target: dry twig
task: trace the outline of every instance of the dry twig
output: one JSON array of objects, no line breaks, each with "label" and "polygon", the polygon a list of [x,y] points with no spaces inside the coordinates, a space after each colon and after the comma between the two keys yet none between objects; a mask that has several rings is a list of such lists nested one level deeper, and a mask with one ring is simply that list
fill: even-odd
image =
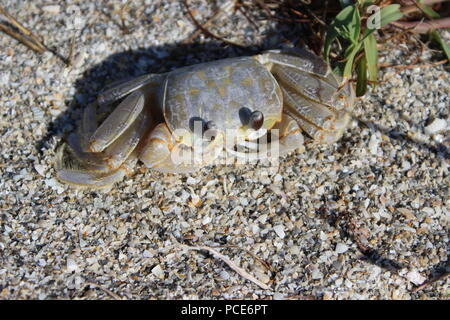
[{"label": "dry twig", "polygon": [[103,291],[113,298],[113,299],[118,300],[122,300],[122,298],[110,290],[103,287],[102,286],[92,282],[89,282],[86,284],[92,287],[97,288]]},{"label": "dry twig", "polygon": [[67,56],[66,62],[67,66],[71,66],[72,64],[73,57],[74,53],[75,41],[75,36],[72,36],[69,48],[69,52]]},{"label": "dry twig", "polygon": [[[202,26],[204,27],[202,28],[207,28],[212,22],[220,17],[224,12],[223,8],[219,8]],[[202,33],[202,30],[198,28],[197,29],[190,37],[185,40],[184,39],[184,43],[191,43],[193,39],[194,39]]]},{"label": "dry twig", "polygon": [[431,20],[414,22],[400,21],[392,22],[391,24],[404,30],[410,30],[417,33],[426,33],[434,29],[441,29],[450,28],[450,16],[445,18],[435,19]]},{"label": "dry twig", "polygon": [[9,24],[18,30],[18,32],[12,28],[7,25],[0,23],[0,30],[19,41],[20,42],[30,49],[40,54],[41,54],[47,51],[58,57],[60,59],[68,66],[70,65],[70,55],[68,59],[64,57],[53,49],[49,48],[36,36],[28,29],[25,27],[12,16],[2,7],[0,5],[0,14],[4,16]]},{"label": "dry twig", "polygon": [[241,276],[246,279],[254,283],[260,287],[265,290],[273,290],[269,286],[262,282],[242,268],[238,266],[232,261],[227,257],[216,250],[210,247],[204,246],[193,246],[185,245],[180,243],[175,239],[173,240],[182,248],[189,250],[203,251],[207,251],[217,258],[218,258],[227,264],[230,268],[236,272]]},{"label": "dry twig", "polygon": [[208,36],[224,42],[230,45],[232,45],[240,48],[244,48],[244,46],[235,42],[225,39],[215,34],[210,31],[195,18],[187,2],[187,0],[183,0],[183,3],[186,9],[189,16],[192,20],[198,29],[202,31],[204,34]]},{"label": "dry twig", "polygon": [[128,11],[129,9],[129,4],[130,0],[128,0],[122,8],[121,8],[119,16],[120,16],[121,25],[121,29],[124,34],[129,34],[130,32],[129,28],[127,27],[125,23],[125,19],[124,14],[125,16],[125,11]]},{"label": "dry twig", "polygon": [[444,273],[425,282],[421,285],[417,287],[412,290],[413,292],[417,292],[434,283],[449,276],[450,274],[450,272],[444,272]]},{"label": "dry twig", "polygon": [[226,245],[220,247],[232,248],[236,248],[241,250],[245,252],[255,259],[269,271],[273,273],[275,273],[276,272],[272,266],[266,261],[257,256],[253,253],[250,251],[239,247],[235,245]]},{"label": "dry twig", "polygon": [[36,52],[42,53],[48,50],[46,46],[29,30],[25,27],[12,16],[2,7],[0,5],[0,13],[6,18],[8,23],[17,28],[18,32],[6,26],[7,25],[0,24],[0,30],[4,32],[17,40],[29,48]]}]

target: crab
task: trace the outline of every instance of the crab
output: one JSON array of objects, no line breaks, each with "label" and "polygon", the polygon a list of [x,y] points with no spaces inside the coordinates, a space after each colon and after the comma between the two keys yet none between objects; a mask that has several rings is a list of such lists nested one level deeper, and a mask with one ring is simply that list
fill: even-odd
[{"label": "crab", "polygon": [[[149,168],[169,173],[191,172],[212,163],[222,154],[227,154],[240,158],[256,153],[255,160],[274,156],[269,152],[258,152],[263,147],[269,150],[276,145],[277,154],[285,154],[294,150],[303,150],[306,139],[322,143],[332,143],[340,138],[349,121],[349,113],[353,106],[354,93],[350,83],[342,83],[341,79],[332,72],[325,61],[306,49],[268,50],[253,56],[231,58],[189,66],[162,74],[147,74],[106,89],[98,95],[97,100],[85,108],[78,134],[70,134],[57,162],[57,179],[68,184],[98,188],[110,186],[132,172],[139,160]],[[108,117],[99,126],[97,119],[97,107],[118,104]]]}]

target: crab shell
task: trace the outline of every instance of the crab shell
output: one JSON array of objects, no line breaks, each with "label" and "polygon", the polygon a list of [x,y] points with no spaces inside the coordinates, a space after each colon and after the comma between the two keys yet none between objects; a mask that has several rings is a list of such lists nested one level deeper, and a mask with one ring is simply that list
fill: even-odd
[{"label": "crab shell", "polygon": [[[264,114],[264,121],[263,128],[267,130],[271,129],[275,123],[281,121],[282,111],[282,92],[275,78],[269,71],[255,59],[248,57],[234,58],[201,64],[168,75],[164,87],[164,92],[162,101],[164,118],[169,129],[173,132],[184,130],[192,133],[194,126],[194,121],[213,121],[219,131],[238,130],[244,133],[250,112],[258,110]],[[176,136],[177,141],[182,138]]]}]

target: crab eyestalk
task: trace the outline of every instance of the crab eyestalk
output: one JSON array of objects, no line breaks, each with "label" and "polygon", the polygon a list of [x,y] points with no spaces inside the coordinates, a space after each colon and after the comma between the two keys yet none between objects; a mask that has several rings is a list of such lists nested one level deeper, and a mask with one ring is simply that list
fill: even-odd
[{"label": "crab eyestalk", "polygon": [[255,130],[258,130],[263,126],[264,122],[264,116],[262,112],[258,111],[254,111],[250,116],[249,123],[249,127]]},{"label": "crab eyestalk", "polygon": [[204,127],[204,138],[208,139],[209,141],[213,141],[216,137],[218,133],[217,130],[218,128],[216,124],[212,121],[207,121]]}]

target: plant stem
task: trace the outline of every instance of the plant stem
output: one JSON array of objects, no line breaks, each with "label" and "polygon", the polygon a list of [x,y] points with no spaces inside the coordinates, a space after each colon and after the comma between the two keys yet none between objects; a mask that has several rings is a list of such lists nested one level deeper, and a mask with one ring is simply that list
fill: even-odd
[{"label": "plant stem", "polygon": [[413,32],[418,33],[426,33],[433,29],[435,29],[450,28],[450,17],[446,17],[446,18],[437,19],[424,21],[406,22],[402,21],[392,22],[391,24],[396,26],[405,30],[407,29]]}]

